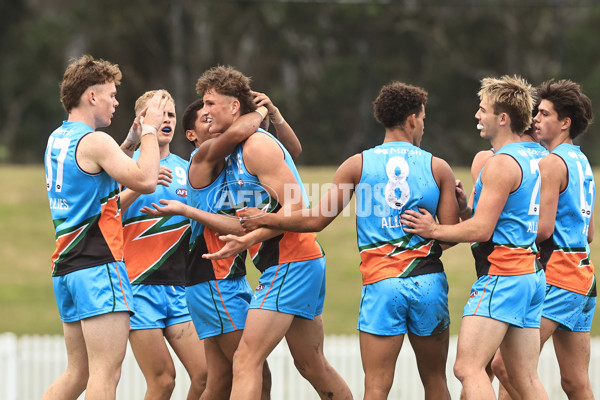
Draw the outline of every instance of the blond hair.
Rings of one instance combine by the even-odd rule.
[[[153,97],[157,90],[152,90],[144,93],[136,100],[134,109],[135,111],[135,115],[137,116],[143,111],[147,104],[149,100]],[[175,106],[174,100],[171,94],[167,90],[163,89],[163,98],[168,98],[173,104]]]
[[[534,101],[532,96],[533,90],[532,86],[524,79],[518,76],[511,76],[505,75],[500,78],[494,78],[488,77],[481,80],[482,85],[478,95],[481,100],[486,99],[492,106],[495,114],[506,113],[510,119],[510,127],[513,132],[521,134],[532,124],[532,113]]]

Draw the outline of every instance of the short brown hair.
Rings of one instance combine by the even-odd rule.
[[[250,83],[251,79],[230,66],[217,66],[206,71],[198,80],[196,86],[196,92],[202,97],[204,93],[211,89],[215,90],[218,94],[234,97],[240,102],[240,113],[243,114],[256,110],[256,106],[253,95],[251,93]]]
[[[552,103],[555,111],[557,112],[559,120],[569,117],[571,120],[571,125],[569,134],[572,139],[585,132],[588,127],[592,122],[593,118],[592,105],[591,101],[586,95],[582,93],[580,85],[570,80],[560,80],[556,82],[550,80],[541,84],[538,89],[538,94],[541,100],[546,100]]]
[[[375,119],[387,129],[397,127],[405,123],[408,117],[412,114],[418,114],[427,103],[428,95],[426,91],[422,88],[396,81],[382,87],[376,100],[373,102]]]
[[[119,86],[122,74],[117,64],[113,64],[102,59],[96,60],[90,55],[84,55],[78,59],[72,59],[64,74],[63,79],[60,85],[61,101],[65,110],[70,113],[73,108],[78,107],[82,94],[90,87],[99,84],[103,84],[109,82],[113,82]]]

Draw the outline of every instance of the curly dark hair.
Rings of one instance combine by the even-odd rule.
[[[569,134],[572,139],[585,132],[593,120],[592,104],[590,99],[586,95],[582,93],[580,85],[570,80],[563,80],[556,81],[549,80],[541,84],[537,90],[540,100],[546,100],[552,103],[558,115],[558,119],[561,120],[567,117],[571,119],[571,125]]]
[[[203,99],[200,98],[189,104],[183,114],[182,120],[182,124],[184,132],[188,130],[194,130],[196,122],[198,118],[198,111],[202,109],[204,105]],[[193,145],[194,145],[194,142],[187,140]]]
[[[387,129],[398,127],[405,123],[408,117],[412,114],[416,114],[420,112],[422,107],[426,106],[428,97],[427,92],[422,88],[410,85],[400,82],[395,81],[382,87],[376,100],[373,102],[375,119]]]
[[[234,97],[240,102],[240,113],[243,114],[256,110],[256,106],[254,102],[254,97],[251,93],[250,83],[251,79],[230,66],[216,66],[204,72],[198,80],[196,84],[196,92],[202,97],[206,91],[213,88],[218,94]]]
[[[78,59],[72,59],[64,74],[63,79],[60,85],[61,102],[65,110],[68,112],[79,105],[83,93],[90,87],[99,84],[103,84],[109,82],[113,82],[118,86],[122,77],[118,64],[113,64],[107,61],[100,59],[96,60],[90,55],[84,55]]]

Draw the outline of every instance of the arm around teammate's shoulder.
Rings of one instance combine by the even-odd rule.
[[[211,165],[222,160],[234,150],[236,146],[247,139],[256,132],[267,111],[265,107],[259,107],[256,112],[252,112],[242,115],[235,121],[220,135],[202,143],[194,156],[193,162],[200,161]]]

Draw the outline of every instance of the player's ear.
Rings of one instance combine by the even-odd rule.
[[[187,139],[191,142],[195,142],[197,139],[197,138],[196,134],[194,130],[186,130],[185,133]]]
[[[240,109],[240,104],[239,100],[236,99],[232,101],[231,106],[231,111],[232,115],[237,113]]]
[[[96,98],[96,93],[90,87],[90,89],[84,92],[83,96],[84,100],[91,104],[95,104],[96,101],[95,96]]]
[[[411,114],[407,117],[406,124],[408,124],[408,127],[413,128],[416,126],[416,114],[414,113],[412,114]]]

